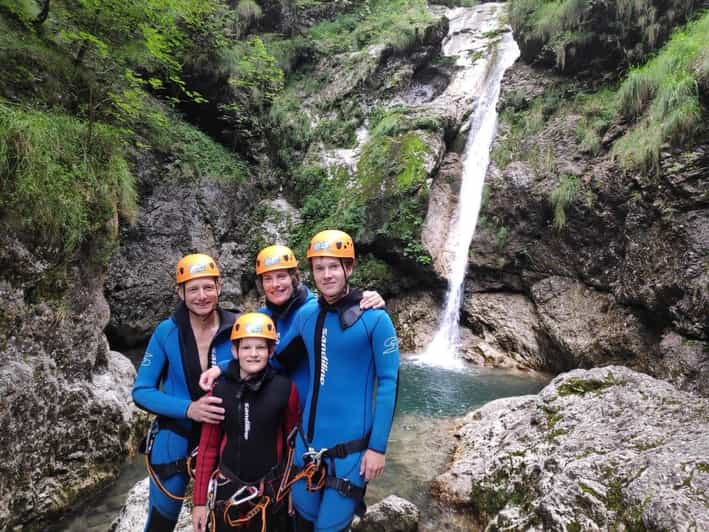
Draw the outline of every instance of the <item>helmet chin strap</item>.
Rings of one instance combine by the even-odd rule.
[[[344,259],[340,258],[340,263],[343,270],[343,274],[345,278],[345,284],[343,292],[341,293],[341,297],[343,297],[349,293],[349,277],[347,274],[344,264]]]

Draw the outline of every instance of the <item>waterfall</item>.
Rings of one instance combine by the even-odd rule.
[[[497,119],[496,105],[499,98],[501,80],[504,73],[515,61],[519,55],[519,50],[510,30],[500,33],[498,30],[505,9],[503,4],[484,4],[476,8],[451,10],[449,14],[451,21],[448,40],[444,45],[444,54],[456,56],[457,63],[464,67],[463,82],[465,91],[473,91],[474,105],[468,124],[468,135],[462,157],[462,172],[458,206],[452,220],[445,249],[450,257],[448,264],[448,290],[445,307],[439,323],[439,328],[427,350],[417,358],[422,362],[447,367],[462,366],[462,361],[458,355],[459,343],[459,318],[464,279],[467,267],[469,250],[480,210],[484,180],[489,162],[490,148],[496,131]],[[486,54],[470,54],[471,50],[479,49],[480,42],[487,37]],[[478,55],[477,60],[471,59],[470,55]],[[490,42],[491,34],[496,41]]]

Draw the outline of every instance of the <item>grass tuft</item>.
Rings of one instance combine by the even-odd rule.
[[[578,177],[571,175],[562,175],[558,185],[552,192],[550,198],[554,213],[554,226],[557,230],[561,230],[566,226],[567,220],[567,215],[566,211],[568,206],[574,201],[579,187]]]
[[[707,60],[706,37],[709,33],[709,12],[698,19],[689,23],[685,28],[676,32],[658,55],[641,67],[634,68],[620,87],[618,94],[619,108],[626,119],[635,122],[635,127],[614,145],[613,154],[623,168],[627,170],[640,169],[657,173],[659,169],[660,150],[665,142],[672,146],[682,146],[703,127],[699,82],[709,78],[709,64]]]

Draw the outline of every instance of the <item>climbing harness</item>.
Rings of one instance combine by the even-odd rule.
[[[191,435],[186,429],[168,418],[158,417],[153,420],[149,428],[148,432],[139,449],[144,456],[146,468],[152,481],[165,496],[174,500],[183,501],[189,498],[189,496],[178,496],[169,491],[164,485],[160,478],[166,479],[176,474],[186,474],[190,479],[194,479],[194,475],[198,452],[198,447],[194,448],[187,457],[176,460],[168,463],[156,464],[151,464],[150,457],[153,446],[158,433],[162,429],[168,429],[188,439],[188,441]]]
[[[296,431],[300,435],[308,450],[303,455],[304,466],[289,480],[285,484],[281,489],[289,489],[296,482],[302,479],[306,480],[306,489],[311,492],[320,490],[326,487],[334,489],[343,496],[354,499],[357,503],[357,509],[355,513],[360,516],[367,510],[364,501],[366,486],[362,487],[352,484],[350,480],[336,476],[335,458],[344,458],[349,455],[367,449],[370,436],[369,432],[362,438],[338,444],[330,448],[324,448],[317,450],[307,443],[301,427],[299,424],[289,436],[289,443],[290,447],[286,469],[286,474],[290,477],[290,470],[298,466],[293,466],[294,439]],[[284,474],[284,481],[288,477]]]
[[[210,478],[207,491],[207,504],[209,512],[209,522],[212,532],[216,531],[216,519],[219,514],[224,522],[233,528],[249,525],[254,518],[259,518],[261,523],[261,532],[266,532],[268,525],[269,508],[275,512],[281,502],[289,493],[281,491],[283,484],[282,478],[277,489],[275,485],[279,478],[285,476],[285,471],[280,463],[258,481],[251,483],[244,482],[223,466],[213,472]],[[218,490],[232,483],[236,487],[231,495],[220,500],[218,496]],[[289,499],[288,508],[291,514],[292,506]]]

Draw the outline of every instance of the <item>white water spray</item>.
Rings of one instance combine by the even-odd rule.
[[[448,291],[445,308],[439,324],[439,328],[426,352],[418,357],[418,361],[448,368],[460,367],[463,363],[458,355],[459,343],[459,319],[464,277],[467,269],[469,248],[473,237],[480,209],[485,174],[488,168],[490,148],[496,131],[497,119],[496,105],[499,98],[501,80],[504,73],[519,56],[519,50],[509,30],[494,37],[498,42],[489,42],[490,32],[497,27],[480,27],[481,21],[484,25],[501,24],[500,19],[504,11],[504,4],[485,4],[467,11],[463,9],[451,10],[451,31],[444,47],[444,54],[458,56],[458,63],[465,61],[470,62],[471,51],[484,40],[474,37],[482,33],[482,37],[488,39],[487,52],[483,57],[473,61],[468,72],[463,77],[465,88],[477,96],[469,122],[469,132],[463,154],[461,184],[458,207],[452,220],[445,249],[450,257],[448,264]],[[489,16],[481,20],[479,8],[486,8]],[[470,39],[465,46],[461,44],[461,35]],[[471,30],[477,30],[473,35],[465,32]]]

